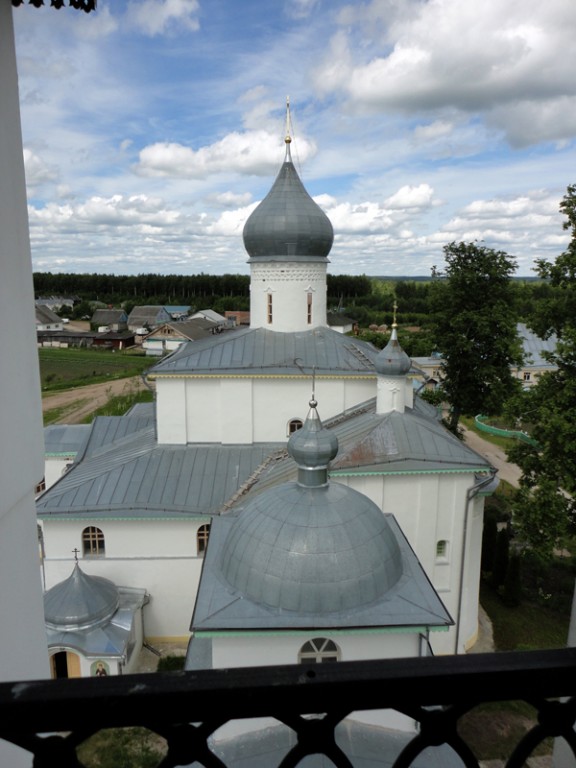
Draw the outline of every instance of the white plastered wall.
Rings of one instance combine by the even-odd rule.
[[[42,567],[46,590],[69,577],[74,567],[74,549],[82,549],[81,535],[84,527],[91,524],[98,527],[104,532],[106,552],[104,556],[88,557],[78,556],[81,569],[87,574],[101,576],[112,580],[116,585],[146,589],[150,596],[150,602],[144,609],[144,631],[147,638],[186,638],[189,634],[189,628],[204,557],[197,554],[197,531],[199,526],[211,522],[207,519],[174,521],[168,520],[149,521],[137,520],[125,521],[103,520],[69,521],[43,520],[45,558]]]
[[[315,327],[326,326],[326,304],[327,284],[326,277],[327,267],[326,263],[315,263],[285,262],[277,263],[270,262],[262,264],[256,262],[251,265],[250,306],[250,328],[264,328],[275,331],[288,332],[310,330]],[[269,297],[272,296],[272,322],[269,322]],[[309,293],[311,297],[311,317],[309,323],[308,310]]]
[[[334,633],[321,629],[311,631],[309,635],[297,635],[274,633],[270,635],[250,636],[233,635],[213,638],[213,668],[225,668],[255,666],[270,666],[298,663],[298,652],[306,642],[318,637],[334,640],[341,653],[341,661],[399,658],[412,658],[420,655],[421,640],[418,632],[378,633]],[[377,726],[408,731],[414,730],[414,721],[392,710],[378,710],[367,712],[354,712],[350,717],[355,720]],[[250,721],[244,720],[230,723],[218,733],[217,741],[276,724],[272,719],[255,719]]]
[[[231,377],[159,378],[156,383],[157,400],[158,440],[160,444],[212,443],[235,444],[251,444],[255,442],[281,442],[287,439],[287,424],[293,418],[306,418],[313,389],[312,376],[299,378],[291,376],[284,378]],[[368,400],[375,395],[375,376],[366,377],[316,378],[314,385],[319,414],[324,421],[358,404]]]
[[[483,513],[483,498],[478,498],[467,506],[467,492],[475,483],[474,473],[432,473],[428,474],[346,476],[333,475],[332,480],[349,486],[369,497],[386,513],[393,514],[414,551],[427,575],[453,619],[458,622],[460,611],[459,653],[470,646],[476,637],[478,617],[478,594]],[[431,637],[431,644],[436,654],[454,653],[457,631],[455,627],[446,633],[434,633]],[[446,556],[437,557],[437,543],[446,541]],[[462,557],[464,557],[464,576],[461,589]]]

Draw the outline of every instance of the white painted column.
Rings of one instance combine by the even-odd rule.
[[[44,473],[44,448],[33,289],[19,104],[18,86],[11,0],[0,0],[0,266],[2,277],[0,284],[0,327],[11,330],[5,341],[9,347],[0,367],[0,427],[4,448],[0,457],[0,647],[0,680],[36,679],[49,676],[37,540],[34,492]],[[0,764],[14,766],[31,765],[28,754],[0,741]]]

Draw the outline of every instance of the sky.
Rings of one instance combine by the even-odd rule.
[[[444,264],[443,247],[454,241],[475,242],[507,253],[518,262],[517,276],[534,276],[535,259],[555,259],[569,242],[558,207],[569,185],[576,183],[576,3],[572,0],[483,0],[478,4],[457,0],[275,0],[98,0],[96,13],[23,5],[13,10],[15,29],[33,266],[35,272],[199,274],[250,273],[241,233],[246,218],[269,190],[284,159],[287,97],[291,111],[292,159],[308,191],[331,219],[336,234],[328,268],[332,274],[425,277]]]

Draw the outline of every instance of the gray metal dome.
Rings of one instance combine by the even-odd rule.
[[[52,629],[65,629],[72,630],[94,628],[103,624],[110,620],[119,607],[119,596],[118,589],[113,582],[102,577],[86,575],[76,563],[72,574],[65,580],[57,584],[44,594],[44,608],[46,625]]]
[[[278,609],[315,613],[338,612],[368,604],[382,597],[402,576],[402,557],[397,540],[381,510],[364,495],[341,484],[327,482],[327,464],[337,451],[337,444],[322,427],[312,400],[310,413],[303,428],[290,439],[291,452],[299,465],[298,482],[287,483],[263,492],[241,511],[232,526],[222,551],[221,572],[230,585],[252,601]]]
[[[405,376],[409,371],[411,367],[411,361],[398,342],[396,329],[394,326],[392,332],[390,339],[385,347],[378,354],[375,361],[375,368],[378,373],[387,376]]]
[[[247,219],[243,232],[244,244],[251,260],[276,261],[326,261],[332,246],[334,237],[332,224],[327,216],[306,191],[292,162],[289,149],[290,141],[286,139],[286,158],[272,187],[267,195]]]
[[[292,434],[288,442],[287,451],[299,467],[299,482],[307,486],[325,484],[327,480],[327,469],[330,461],[338,454],[338,441],[336,435],[323,427],[316,409],[317,403],[313,398],[310,402],[310,410],[303,427]]]

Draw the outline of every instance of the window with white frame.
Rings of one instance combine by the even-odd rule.
[[[105,553],[105,538],[103,532],[100,528],[93,526],[89,526],[82,531],[82,551],[84,556],[103,556]]]
[[[198,528],[197,535],[197,553],[199,556],[203,556],[206,550],[208,543],[210,531],[210,524],[203,524]]]
[[[294,418],[288,422],[288,426],[287,435],[289,436],[295,432],[302,428],[303,424],[302,420],[298,418]]]

